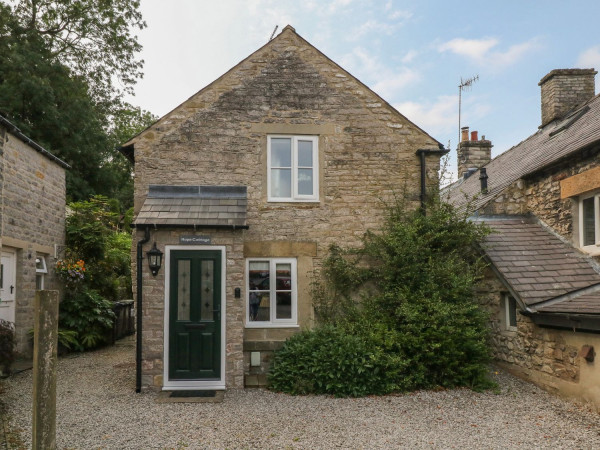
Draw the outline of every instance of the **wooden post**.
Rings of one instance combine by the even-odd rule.
[[[34,314],[34,346],[33,369],[33,409],[32,432],[32,449],[56,449],[56,385],[58,322],[58,291],[37,291],[35,295]]]

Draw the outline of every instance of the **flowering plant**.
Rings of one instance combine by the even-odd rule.
[[[56,272],[60,278],[64,280],[67,283],[76,283],[81,281],[84,279],[86,270],[84,261],[80,260],[76,261],[67,259],[68,260],[61,260],[56,261]]]

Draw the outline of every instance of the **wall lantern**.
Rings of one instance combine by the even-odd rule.
[[[154,242],[152,249],[147,252],[148,262],[150,270],[155,277],[160,270],[162,263],[162,259],[163,253],[156,246],[156,242]]]

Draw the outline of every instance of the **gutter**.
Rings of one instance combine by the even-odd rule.
[[[137,242],[137,269],[136,273],[137,277],[137,292],[136,315],[137,322],[136,331],[136,393],[141,393],[142,356],[142,285],[143,285],[142,281],[143,255],[142,250],[143,244],[147,243],[150,239],[150,227],[146,225],[144,238]]]
[[[45,149],[34,141],[22,133],[21,130],[5,118],[0,115],[0,123],[6,127],[8,131],[20,140],[62,167],[66,169],[71,169],[71,166]]]
[[[154,229],[176,228],[199,229],[221,229],[236,230],[241,229],[245,230],[249,229],[249,225],[222,224],[159,224],[134,224],[135,229],[149,229],[150,227]]]
[[[600,333],[600,315],[569,313],[549,313],[526,311],[521,311],[521,314],[531,319],[533,323],[540,326],[553,328],[568,329],[574,331],[582,331],[596,333]]]
[[[424,215],[426,211],[426,161],[425,159],[426,155],[439,155],[440,157],[450,152],[450,150],[444,148],[442,144],[439,144],[439,149],[418,149],[415,154],[420,157],[420,166],[421,170],[420,179],[420,194],[421,210]]]

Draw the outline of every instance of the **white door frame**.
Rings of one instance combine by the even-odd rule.
[[[16,317],[16,290],[17,292],[16,280],[17,276],[16,271],[16,253],[15,249],[3,247],[1,254],[2,261],[5,257],[10,259],[10,267],[4,267],[3,280],[3,287],[0,291],[0,298],[2,298],[2,303],[0,303],[0,310],[1,312],[0,317],[10,322],[15,323]],[[12,271],[12,279],[8,279],[7,276]],[[14,286],[13,293],[10,292],[10,286]]]
[[[216,246],[202,245],[198,246],[186,245],[167,245],[165,248],[165,287],[164,292],[165,296],[164,307],[164,356],[163,363],[163,385],[162,390],[180,390],[225,389],[225,365],[226,343],[226,246]],[[221,251],[221,366],[220,380],[169,380],[169,321],[170,301],[169,297],[170,289],[170,268],[171,250],[208,251]]]

